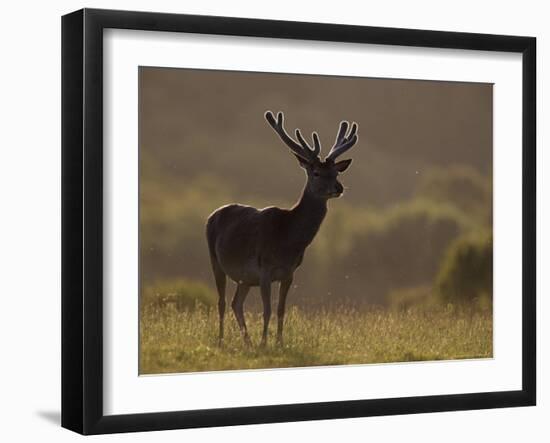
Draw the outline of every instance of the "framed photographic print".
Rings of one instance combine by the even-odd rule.
[[[535,38],[234,18],[84,9],[62,17],[62,252],[62,426],[84,434],[93,434],[535,405],[536,398],[535,307],[536,294],[535,83]]]

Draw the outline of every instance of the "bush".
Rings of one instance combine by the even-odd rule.
[[[215,305],[217,299],[217,295],[210,287],[200,281],[184,279],[176,279],[159,282],[145,287],[142,293],[142,307],[164,308],[171,305],[180,311],[189,311],[200,307],[208,309]]]
[[[436,286],[438,294],[442,301],[450,303],[478,302],[484,304],[492,299],[493,250],[491,234],[480,234],[473,236],[463,237],[454,242],[448,249],[436,280]]]

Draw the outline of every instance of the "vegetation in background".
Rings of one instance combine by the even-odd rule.
[[[492,301],[493,266],[493,250],[491,233],[466,236],[452,243],[448,249],[435,284],[438,294],[445,303],[465,303],[478,302],[487,303]]]

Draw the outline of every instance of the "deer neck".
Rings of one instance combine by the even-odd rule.
[[[327,212],[327,200],[316,195],[309,191],[306,186],[303,191],[300,199],[290,211],[292,217],[294,232],[293,239],[298,243],[305,248],[312,242],[320,227],[324,219]]]

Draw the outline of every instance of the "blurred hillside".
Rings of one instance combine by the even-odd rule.
[[[343,198],[329,202],[329,213],[297,274],[290,301],[307,307],[334,302],[387,304],[391,291],[433,284],[455,240],[478,233],[490,233],[492,218],[492,85],[482,84],[289,75],[151,68],[140,68],[140,200],[142,285],[150,286],[181,277],[213,286],[204,233],[205,218],[220,205],[236,202],[262,207],[272,205],[291,206],[300,194],[305,178],[296,161],[264,121],[263,114],[267,109],[285,111],[287,131],[300,127],[305,134],[318,130],[325,154],[330,149],[341,119],[355,120],[359,125],[360,140],[349,154],[355,162],[341,179],[347,190]]]

